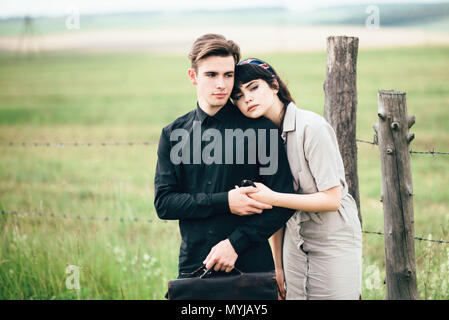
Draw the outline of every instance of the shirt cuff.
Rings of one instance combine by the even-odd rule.
[[[215,193],[211,194],[211,203],[214,210],[214,212],[221,213],[226,212],[226,213],[230,212],[230,210],[228,200],[228,192],[221,192],[219,193]]]
[[[336,179],[330,179],[326,181],[318,182],[317,183],[317,188],[319,192],[324,191],[337,186],[341,186],[341,184],[338,178],[334,178]]]
[[[236,253],[239,255],[247,248],[249,244],[249,240],[247,236],[242,232],[238,230],[236,230],[228,238]]]

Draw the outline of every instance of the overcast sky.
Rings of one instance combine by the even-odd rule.
[[[0,17],[4,17],[30,15],[65,15],[73,6],[77,8],[81,14],[120,12],[146,10],[144,11],[157,10],[174,10],[197,9],[224,9],[249,7],[278,6],[282,5],[295,10],[305,11],[322,6],[332,6],[348,4],[364,4],[369,5],[379,3],[393,2],[398,3],[408,3],[448,2],[449,0],[436,1],[422,0],[325,0],[304,1],[296,0],[244,0],[246,1],[238,0],[214,1],[208,0],[165,0],[161,1],[149,0],[0,0]]]

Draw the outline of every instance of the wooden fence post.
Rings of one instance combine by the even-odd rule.
[[[415,259],[414,236],[414,224],[412,178],[411,174],[409,144],[414,137],[408,130],[414,123],[414,118],[407,115],[406,96],[404,92],[381,90],[378,93],[378,110],[379,124],[376,128],[378,132],[378,145],[380,154],[382,175],[382,198],[384,214],[384,225],[387,293],[386,298],[394,300],[399,299],[418,299]]]
[[[359,186],[357,168],[356,120],[357,98],[356,75],[356,66],[358,50],[358,37],[334,36],[327,37],[327,64],[326,77],[324,85],[325,96],[324,113],[324,117],[335,130],[345,169],[345,177],[348,184],[348,190],[355,200],[357,205],[360,223],[362,224],[362,218],[360,208]]]

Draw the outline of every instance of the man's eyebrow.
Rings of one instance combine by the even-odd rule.
[[[203,73],[217,74],[219,73],[218,71],[214,71],[210,70],[211,71],[203,71]],[[232,74],[235,72],[233,71],[228,71],[224,72],[224,74]]]
[[[246,85],[244,85],[245,90],[247,88],[255,82],[257,82],[257,78],[256,80],[253,80]]]

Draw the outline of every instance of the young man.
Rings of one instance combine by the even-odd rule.
[[[293,210],[269,206],[249,198],[246,193],[254,191],[253,187],[234,188],[244,179],[262,182],[274,190],[286,193],[293,193],[293,181],[283,143],[274,124],[265,118],[253,119],[245,118],[229,100],[234,82],[234,68],[240,57],[239,47],[233,42],[215,34],[206,34],[195,41],[189,56],[191,63],[188,75],[197,92],[197,108],[163,128],[158,147],[158,158],[155,177],[155,208],[160,219],[178,219],[182,241],[180,247],[178,277],[185,277],[203,264],[209,269],[229,272],[235,267],[245,272],[258,272],[274,270],[274,264],[268,240],[293,214]]]

